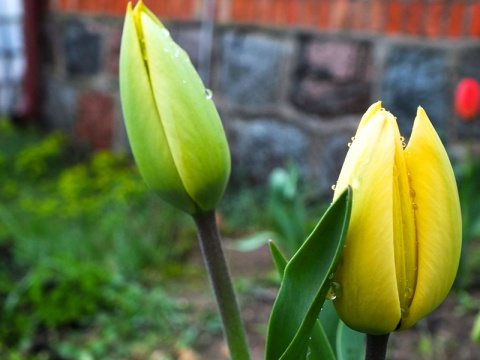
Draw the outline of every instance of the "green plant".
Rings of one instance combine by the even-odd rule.
[[[64,260],[46,261],[43,265],[30,270],[13,290],[7,296],[2,314],[1,344],[6,345],[11,349],[17,348],[26,354],[34,354],[40,346],[44,352],[57,355],[64,359],[77,359],[78,353],[104,359],[131,355],[133,344],[141,344],[145,352],[151,352],[160,345],[174,344],[181,338],[187,347],[195,337],[187,334],[193,325],[187,326],[187,308],[176,302],[160,289],[149,289],[135,281],[130,281],[109,269],[94,263]],[[163,334],[160,338],[155,334]]]

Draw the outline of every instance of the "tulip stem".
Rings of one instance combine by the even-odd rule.
[[[231,276],[222,246],[220,234],[217,225],[214,211],[197,214],[193,216],[197,227],[199,241],[204,261],[208,272],[211,285],[214,291],[217,304],[222,320],[225,336],[232,360],[249,360],[250,356],[243,322],[241,317],[237,299],[231,280]]]
[[[366,351],[365,360],[385,360],[388,341],[390,333],[382,335],[375,335],[367,334],[366,337],[367,338],[366,345]]]

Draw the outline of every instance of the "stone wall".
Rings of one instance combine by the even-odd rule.
[[[463,122],[457,118],[452,107],[454,87],[460,78],[468,76],[480,79],[480,44],[474,40],[431,39],[415,37],[310,31],[287,27],[271,27],[231,24],[222,24],[215,27],[209,83],[214,95],[214,100],[222,116],[232,150],[233,178],[258,183],[264,181],[273,168],[295,160],[304,175],[322,190],[330,189],[337,177],[344,157],[361,115],[372,102],[382,99],[385,107],[397,116],[403,133],[408,138],[418,105],[424,107],[447,145],[453,145],[467,137],[480,135],[480,121]],[[48,25],[50,52],[45,55],[44,78],[44,116],[48,125],[62,129],[94,149],[104,148],[127,149],[118,90],[118,60],[123,18],[59,13],[50,13]],[[167,25],[173,37],[190,54],[194,64],[198,64],[200,24],[194,21],[168,21]]]

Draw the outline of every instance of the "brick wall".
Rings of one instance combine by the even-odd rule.
[[[216,0],[215,19],[220,22],[242,22],[275,25],[289,25],[335,31],[344,30],[393,34],[407,34],[412,36],[447,37],[480,37],[480,1],[476,0],[311,0]],[[197,20],[201,18],[203,0],[145,0],[146,5],[161,18],[170,19]],[[120,15],[124,13],[128,0],[51,0],[51,8],[57,11]]]
[[[480,137],[480,118],[465,123],[455,115],[452,106],[455,86],[462,77],[473,77],[480,81],[480,42],[475,38],[430,37],[373,33],[369,32],[323,30],[290,25],[278,26],[231,22],[215,24],[208,82],[225,126],[232,151],[233,179],[242,179],[255,183],[264,181],[271,170],[292,160],[296,162],[303,174],[323,190],[329,191],[337,176],[342,162],[361,115],[371,102],[382,99],[386,108],[396,114],[403,135],[408,138],[417,107],[423,105],[448,148],[470,137]],[[93,15],[89,12],[59,10],[71,5],[81,6],[83,1],[57,2],[46,24],[50,43],[49,52],[44,54],[44,118],[51,126],[60,127],[92,148],[128,148],[123,125],[118,89],[118,62],[123,16]],[[171,19],[167,18],[165,22],[173,37],[190,55],[194,64],[199,64],[199,50],[201,46],[201,25],[199,21]],[[98,0],[88,3],[91,10],[95,4],[112,2]],[[242,12],[233,6],[240,6],[232,1],[231,14]],[[256,12],[256,16],[272,22],[264,13]],[[245,6],[253,6],[254,2],[244,1]],[[192,1],[192,11],[199,11]],[[255,6],[268,3],[258,0]],[[293,2],[277,2],[291,6]],[[296,5],[309,3],[297,1]]]

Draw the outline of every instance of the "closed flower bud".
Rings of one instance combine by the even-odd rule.
[[[128,7],[123,30],[120,57],[120,86],[122,105],[128,137],[136,163],[146,183],[166,201],[191,214],[213,210],[222,196],[230,175],[230,155],[228,145],[221,121],[212,100],[210,91],[205,88],[187,54],[172,39],[169,32],[140,0],[133,11],[130,3]]]
[[[348,185],[352,187],[354,196],[351,218],[345,248],[333,281],[341,285],[342,295],[333,301],[340,317],[347,325],[358,331],[378,335],[408,328],[435,309],[444,299],[450,290],[456,275],[461,251],[461,214],[457,188],[452,168],[446,152],[425,111],[419,107],[408,146],[401,136],[394,116],[382,108],[380,101],[370,107],[361,121],[342,168],[336,188],[335,197]]]

